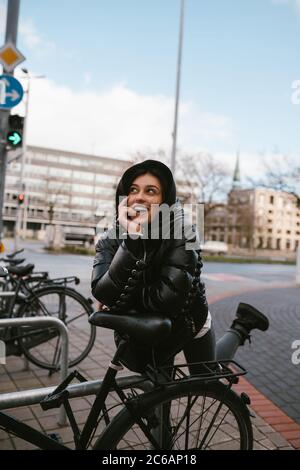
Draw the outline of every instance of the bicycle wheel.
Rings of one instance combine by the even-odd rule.
[[[189,449],[198,450],[251,450],[253,443],[252,428],[248,410],[240,397],[222,383],[216,382],[208,384],[193,379],[184,383],[167,386],[164,390],[151,392],[140,397],[140,409],[143,423],[159,443],[159,448],[165,450],[185,450]],[[119,412],[96,442],[93,449],[105,450],[109,449],[138,450],[153,449],[153,445],[142,431],[126,408]]]
[[[61,319],[66,325],[68,329],[69,347],[69,367],[72,367],[84,359],[88,354],[93,346],[96,335],[96,327],[92,325],[88,322],[88,317],[92,311],[90,303],[80,294],[73,289],[60,286],[48,286],[43,288],[36,290],[25,301],[21,306],[17,316],[25,317],[48,316],[55,317]],[[17,329],[20,336],[19,341],[20,348],[28,360],[40,367],[50,370],[58,370],[60,365],[61,338],[57,329],[51,327],[40,329],[21,328]]]

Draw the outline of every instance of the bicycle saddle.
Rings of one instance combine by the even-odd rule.
[[[115,330],[121,334],[125,334],[135,339],[148,345],[154,345],[154,343],[158,343],[166,339],[170,334],[172,326],[171,320],[169,318],[150,315],[144,316],[140,315],[138,316],[118,315],[100,311],[98,311],[91,314],[88,321],[93,325]]]
[[[25,266],[8,266],[7,269],[9,273],[14,274],[18,276],[25,276],[31,273],[33,270],[35,266],[34,264],[28,264]]]

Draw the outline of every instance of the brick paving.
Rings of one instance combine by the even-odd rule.
[[[293,351],[292,346],[293,341],[300,339],[300,309],[299,305],[300,291],[297,287],[262,290],[240,294],[214,302],[210,306],[214,321],[217,338],[221,336],[230,324],[240,301],[248,303],[259,309],[269,317],[270,327],[267,332],[253,331],[251,344],[247,343],[244,347],[239,348],[235,357],[248,370],[247,381],[253,386],[251,395],[254,410],[270,425],[289,441],[293,447],[300,449],[300,365],[294,365],[291,360]],[[256,389],[258,395],[254,394]]]
[[[240,300],[248,302],[261,309],[268,315],[271,321],[270,333],[254,332],[252,348],[246,347],[240,349],[237,358],[249,371],[247,379],[241,378],[237,391],[245,391],[252,399],[251,410],[257,415],[252,420],[254,428],[255,449],[268,450],[278,449],[282,450],[300,448],[300,427],[297,421],[297,397],[291,392],[299,390],[299,376],[300,368],[291,367],[291,345],[289,341],[298,337],[295,328],[297,321],[297,307],[296,303],[297,293],[296,289],[282,289],[282,292],[272,289],[268,291],[253,292],[225,299],[211,305],[217,336],[220,336],[229,325],[234,315],[234,308]],[[60,381],[57,373],[49,377],[47,372],[30,364],[30,371],[23,371],[23,359],[9,356],[6,367],[0,365],[0,392],[6,392],[55,385]],[[98,328],[96,343],[88,358],[76,367],[88,380],[101,378],[115,350],[111,331]],[[68,426],[59,427],[57,423],[58,410],[42,411],[39,405],[10,410],[11,414],[36,428],[48,432],[58,432],[66,444],[72,444],[72,434]],[[79,424],[84,424],[93,397],[73,399],[72,406]],[[8,438],[4,432],[0,430],[0,449],[31,449],[31,445],[17,438]],[[282,385],[283,394],[277,393],[273,384]],[[289,399],[279,403],[277,398],[288,395]],[[281,319],[285,318],[285,322],[283,328]],[[298,376],[298,383],[293,379]]]

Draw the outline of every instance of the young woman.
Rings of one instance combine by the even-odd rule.
[[[169,317],[172,321],[172,332],[167,342],[150,349],[144,346],[141,342],[130,340],[122,361],[132,371],[142,371],[146,364],[153,361],[157,364],[170,363],[176,353],[183,349],[188,362],[216,360],[216,344],[206,297],[204,284],[201,280],[202,261],[195,228],[186,222],[183,209],[176,197],[176,186],[170,169],[160,161],[146,160],[127,169],[120,180],[116,192],[116,219],[113,228],[105,233],[97,244],[92,276],[92,293],[100,303],[101,307],[118,315],[124,314],[139,315],[155,314]],[[217,343],[217,355],[219,359],[232,358],[238,346],[243,344],[252,328],[267,329],[268,321],[264,315],[246,304],[240,304],[236,318],[231,328]],[[116,331],[115,337],[117,345],[121,338]],[[197,368],[193,367],[190,372],[197,372]],[[172,209],[164,212],[163,208]]]

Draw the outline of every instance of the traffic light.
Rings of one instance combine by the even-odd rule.
[[[14,114],[16,115],[10,115],[9,118],[9,126],[7,136],[7,142],[11,148],[19,147],[22,143],[23,137],[23,133],[24,117]]]
[[[19,193],[17,197],[18,201],[19,206],[20,205],[24,203],[25,196],[24,193],[20,193],[20,195]]]

